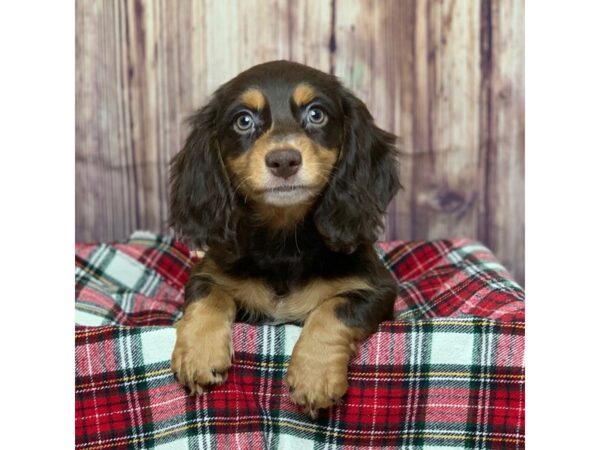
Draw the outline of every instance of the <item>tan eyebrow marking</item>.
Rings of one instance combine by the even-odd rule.
[[[264,96],[261,91],[255,88],[251,88],[242,93],[240,97],[240,101],[246,106],[252,109],[257,110],[261,110],[264,108],[266,101]]]
[[[302,83],[297,86],[294,90],[292,97],[297,106],[302,106],[307,104],[311,102],[315,98],[316,94],[314,88],[306,83]]]

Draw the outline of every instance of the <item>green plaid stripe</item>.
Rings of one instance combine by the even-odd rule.
[[[472,318],[459,319],[438,319],[385,327],[363,345],[360,355],[351,364],[349,378],[351,386],[345,408],[335,407],[329,416],[313,421],[291,406],[281,382],[293,347],[298,337],[298,327],[292,325],[252,327],[238,323],[234,329],[235,360],[228,383],[195,400],[187,396],[173,380],[169,367],[170,356],[175,340],[174,328],[165,327],[123,328],[106,327],[103,335],[96,327],[79,330],[77,353],[78,396],[89,399],[90,379],[99,381],[94,390],[97,400],[116,395],[130,412],[127,448],[172,448],[185,442],[184,448],[235,448],[236,439],[258,446],[238,448],[350,448],[354,445],[409,449],[440,448],[523,448],[523,429],[509,424],[521,423],[522,405],[498,403],[495,398],[503,397],[502,391],[522,399],[524,378],[522,361],[515,359],[509,364],[498,364],[500,351],[522,352],[523,326]],[[115,353],[117,367],[99,367],[90,375],[84,351],[106,352],[97,356],[109,362]],[[396,344],[404,349],[402,360],[392,364],[385,352]],[[443,420],[447,411],[454,411],[458,420]],[[509,418],[504,420],[504,408],[513,409]],[[112,442],[108,434],[103,434],[102,441],[108,445]],[[160,404],[171,402],[167,413]],[[250,392],[246,389],[249,382],[255,388]],[[93,442],[94,432],[86,436]],[[469,392],[464,402],[462,392]],[[255,346],[247,346],[255,338]]]
[[[380,255],[399,281],[396,316],[420,320],[386,322],[363,344],[349,369],[349,388],[344,405],[331,408],[316,421],[307,417],[291,401],[282,380],[301,328],[293,325],[268,326],[234,325],[235,358],[226,383],[199,397],[190,397],[174,379],[169,366],[176,333],[170,326],[181,314],[182,292],[191,264],[189,251],[170,238],[149,233],[137,233],[125,244],[103,245],[78,244],[76,278],[78,324],[110,326],[77,327],[76,335],[76,442],[80,449],[137,448],[181,449],[186,448],[302,449],[373,448],[428,449],[524,449],[524,371],[523,367],[524,323],[523,292],[484,247],[472,241],[461,240],[380,244]]]

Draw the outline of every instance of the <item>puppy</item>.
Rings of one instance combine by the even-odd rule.
[[[171,364],[178,381],[195,394],[226,379],[232,356],[231,327],[237,315],[272,323],[292,322],[305,325],[293,351],[285,379],[292,399],[314,418],[320,410],[339,402],[348,389],[347,368],[358,342],[374,331],[380,322],[392,317],[397,283],[378,258],[373,246],[381,229],[384,211],[399,187],[396,165],[395,136],[378,128],[363,102],[342,86],[336,77],[297,63],[278,61],[254,66],[220,87],[207,105],[190,117],[191,132],[182,150],[171,160],[170,197],[170,222],[176,233],[193,246],[208,249],[204,258],[192,270],[185,289],[184,315],[176,326],[177,337]]]

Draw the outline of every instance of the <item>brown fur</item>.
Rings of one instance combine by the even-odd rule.
[[[331,280],[315,279],[303,286],[297,287],[284,297],[278,297],[270,286],[266,283],[254,278],[237,278],[223,272],[210,258],[206,258],[201,265],[196,266],[191,276],[207,276],[214,280],[214,286],[235,300],[238,306],[256,317],[266,316],[276,323],[304,321],[309,314],[325,301],[346,292],[357,290],[368,290],[372,288],[367,281],[358,277],[351,277]]]
[[[256,203],[256,211],[262,222],[271,229],[293,229],[296,224],[304,218],[307,212],[312,205],[311,202],[305,202],[297,205],[293,208],[285,207],[277,207],[270,205],[264,205],[261,203]]]
[[[217,288],[200,301],[194,301],[189,303],[181,320],[177,322],[176,327],[177,338],[171,362],[171,366],[179,382],[187,386],[192,394],[201,393],[206,386],[221,383],[226,380],[233,353],[233,348],[231,340],[231,327],[235,317],[236,307],[232,298],[221,290]]]
[[[315,97],[315,91],[313,87],[305,83],[300,83],[295,89],[293,93],[292,97],[294,101],[297,106],[302,106],[307,104],[311,102]]]
[[[324,302],[309,315],[300,337],[293,350],[285,381],[289,388],[291,396],[294,402],[303,407],[305,412],[316,418],[319,409],[329,407],[339,402],[348,389],[347,374],[349,361],[356,351],[356,342],[363,338],[366,334],[364,330],[349,327],[342,323],[335,314],[336,308],[347,300],[337,297]]]
[[[263,94],[260,90],[255,88],[251,88],[244,92],[240,97],[241,103],[250,108],[256,111],[260,111],[264,108],[266,100]]]
[[[271,129],[258,139],[251,149],[236,158],[228,159],[226,165],[234,177],[235,189],[252,200],[257,200],[257,211],[266,225],[276,229],[293,227],[299,220],[303,218],[312,204],[312,200],[296,205],[292,208],[278,208],[260,203],[260,190],[265,184],[269,176],[268,169],[264,163],[266,155],[273,150],[281,148],[291,148],[296,149],[301,153],[307,184],[316,188],[317,192],[326,185],[330,174],[335,164],[339,150],[323,148],[305,135],[294,135],[275,139]]]

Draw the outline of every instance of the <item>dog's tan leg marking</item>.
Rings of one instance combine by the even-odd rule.
[[[303,408],[305,412],[316,418],[320,409],[329,407],[340,402],[348,387],[347,376],[348,364],[356,349],[356,342],[364,337],[366,333],[362,330],[349,327],[345,325],[336,317],[335,310],[337,306],[346,300],[340,297],[336,297],[322,303],[309,315],[299,339],[293,350],[285,381],[289,388],[292,400]]]
[[[239,307],[249,313],[251,318],[256,319],[262,316],[263,314],[271,316],[274,308],[273,301],[275,294],[271,288],[264,282],[255,278],[245,277],[235,277],[224,273],[209,256],[203,261],[202,274],[208,274],[213,280],[213,284],[234,300]]]
[[[183,317],[176,323],[176,342],[172,357],[171,366],[179,382],[190,389],[191,394],[202,393],[208,386],[222,383],[226,380],[233,353],[231,334],[232,324],[235,318],[236,306],[234,300],[227,294],[214,285],[209,294],[205,297],[189,304],[186,308]]]
[[[368,290],[372,289],[366,280],[358,277],[349,277],[337,279],[315,279],[303,286],[292,291],[284,301],[277,302],[275,309],[272,315],[275,320],[283,322],[296,321],[304,321],[313,310],[319,306],[322,302],[340,295],[346,292],[357,290]]]

